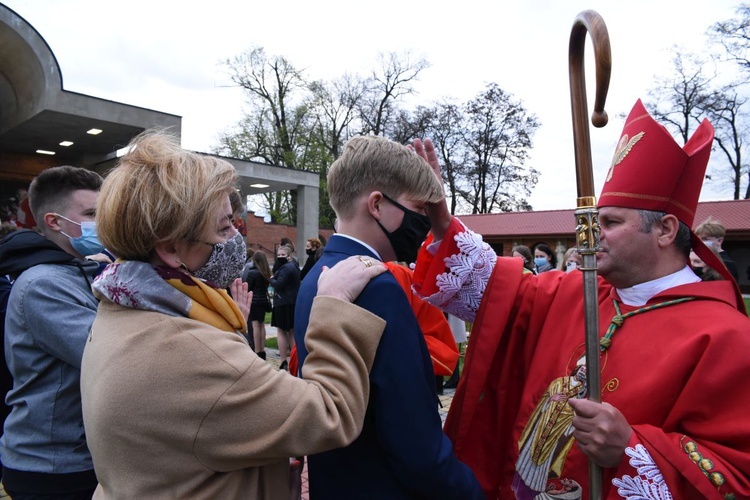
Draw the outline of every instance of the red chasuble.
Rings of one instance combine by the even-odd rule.
[[[635,432],[618,468],[604,470],[604,498],[659,498],[667,487],[674,498],[750,498],[750,320],[736,310],[733,286],[722,281],[677,286],[652,298],[648,305],[691,296],[693,300],[630,316],[614,333],[610,348],[601,355],[602,401],[611,404],[623,413]],[[444,429],[454,444],[457,457],[472,468],[489,498],[588,498],[588,464],[571,434],[572,411],[566,400],[572,397],[586,397],[584,355],[584,318],[581,272],[563,273],[523,274],[520,259],[499,258],[491,275],[476,316],[463,373]],[[447,279],[444,258],[459,252],[453,237],[464,229],[455,220],[434,257],[422,247],[415,274],[415,289],[426,298],[439,290],[438,281]],[[614,300],[620,301],[614,289],[601,279],[599,283],[599,313],[602,335],[615,315]],[[638,309],[620,304],[622,314]]]

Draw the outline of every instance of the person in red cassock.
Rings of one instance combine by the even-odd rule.
[[[472,468],[489,498],[552,499],[589,498],[588,460],[604,468],[603,498],[750,498],[750,324],[738,288],[722,264],[691,230],[713,139],[713,126],[705,119],[684,147],[678,146],[665,128],[652,119],[639,99],[628,116],[598,203],[601,251],[597,256],[599,289],[601,404],[587,400],[582,272],[549,272],[537,276],[524,271],[521,259],[496,257],[490,247],[449,213],[443,202],[429,206],[433,236],[421,249],[414,275],[414,289],[432,304],[475,324],[463,373],[444,428],[454,444],[457,457]],[[722,272],[725,281],[700,282],[687,264],[691,248],[709,265]],[[429,140],[414,143],[415,150],[440,173],[434,148]]]
[[[432,362],[434,374],[438,376],[449,376],[453,373],[459,354],[449,323],[440,309],[428,303],[412,293],[413,271],[407,267],[392,261],[384,263],[404,290],[418,322],[426,343]]]

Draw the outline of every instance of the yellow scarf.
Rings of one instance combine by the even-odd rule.
[[[94,293],[115,303],[130,308],[155,311],[170,315],[186,317],[208,324],[224,331],[246,333],[248,329],[246,319],[235,302],[224,289],[218,289],[180,270],[164,266],[153,266],[149,263],[138,261],[126,261],[118,259],[115,263],[107,266],[93,282]]]
[[[188,311],[188,317],[205,323],[225,331],[247,333],[247,322],[236,303],[224,289],[215,289],[202,281],[192,276],[182,274],[181,278],[165,278],[166,282],[189,297],[192,303]],[[186,279],[192,280],[191,284],[184,283]]]

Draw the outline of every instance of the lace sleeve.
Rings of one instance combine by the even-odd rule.
[[[443,257],[444,266],[444,272],[437,274],[434,278],[437,292],[428,296],[422,296],[423,299],[449,313],[466,321],[473,322],[480,305],[482,297],[495,265],[497,257],[493,249],[484,241],[480,235],[471,231],[459,221],[461,229],[453,234],[447,233],[445,239],[432,245],[439,247],[434,251],[435,257]],[[432,249],[427,249],[432,253]]]
[[[626,475],[611,480],[616,489],[621,498],[644,500],[648,499],[663,500],[672,500],[673,497],[663,477],[661,472],[646,448],[642,444],[638,444],[634,447],[629,447],[624,451],[629,458],[630,466],[637,471],[637,475],[633,476]]]

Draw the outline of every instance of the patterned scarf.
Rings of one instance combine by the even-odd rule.
[[[190,318],[208,324],[224,331],[247,333],[247,323],[236,303],[225,290],[212,287],[206,282],[175,269],[164,266],[153,266],[145,262],[117,260],[114,264],[109,265],[95,280],[93,286],[95,294],[124,307],[157,312],[173,316]]]

